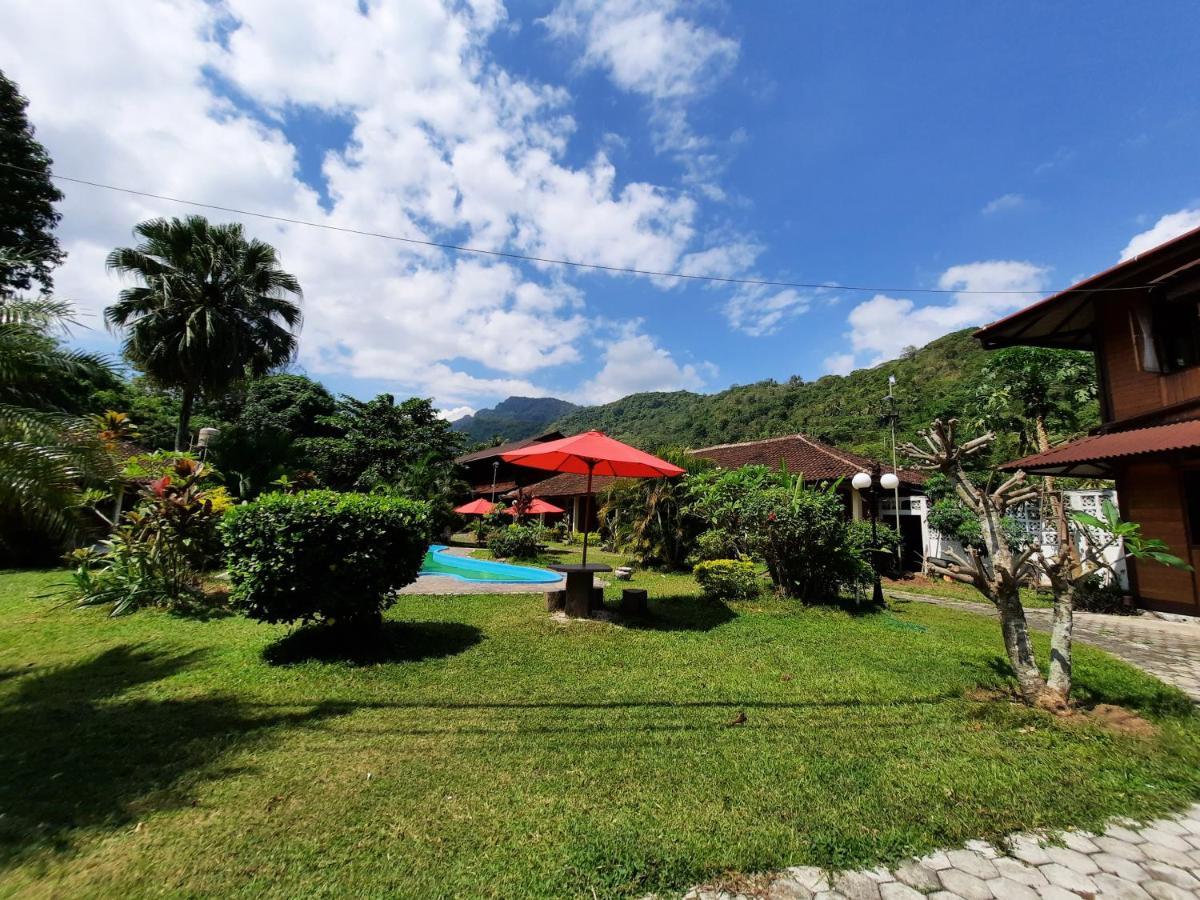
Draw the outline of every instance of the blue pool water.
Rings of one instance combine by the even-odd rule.
[[[528,583],[551,583],[561,580],[559,574],[535,567],[515,565],[448,554],[446,545],[432,545],[426,553],[419,574],[448,576],[471,582]]]

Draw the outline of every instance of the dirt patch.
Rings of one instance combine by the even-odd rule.
[[[967,700],[981,703],[1002,701],[1005,702],[1011,702],[1015,699],[1015,695],[1009,692],[994,688],[988,688],[977,686],[966,691],[964,695]]]
[[[1133,711],[1113,704],[1100,704],[1095,707],[1082,713],[1093,723],[1116,733],[1149,738],[1159,735],[1159,728]]]

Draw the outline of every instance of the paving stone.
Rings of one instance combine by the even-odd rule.
[[[1099,896],[1106,899],[1111,897],[1115,900],[1151,900],[1150,896],[1137,884],[1132,881],[1106,873],[1100,873],[1093,877],[1100,891]]]
[[[952,864],[949,860],[945,852],[939,851],[921,858],[917,861],[921,864],[935,871],[950,868]]]
[[[1024,884],[1005,878],[997,878],[986,881],[986,883],[996,900],[1038,900],[1039,896],[1034,889]]]
[[[1009,847],[1012,856],[1028,864],[1036,866],[1050,863],[1051,861],[1044,847],[1033,837],[1022,835],[1010,840]]]
[[[929,900],[965,900],[961,896],[953,892],[945,890],[941,890],[928,895]]]
[[[1077,893],[1082,892],[1095,893],[1095,884],[1088,875],[1082,874],[1059,864],[1051,864],[1039,867],[1043,875],[1053,884]]]
[[[1169,833],[1156,827],[1144,828],[1141,833],[1147,844],[1165,847],[1183,852],[1192,849],[1189,844],[1177,835]]]
[[[1200,888],[1200,880],[1195,877],[1184,869],[1156,862],[1148,862],[1143,865],[1144,870],[1150,875],[1153,880],[1164,881],[1195,892]]]
[[[880,893],[883,900],[925,900],[925,895],[906,884],[896,881],[880,884]]]
[[[1147,843],[1140,846],[1147,859],[1186,869],[1192,867],[1194,863],[1189,853],[1156,844]]]
[[[1181,836],[1188,834],[1187,828],[1180,823],[1177,819],[1163,819],[1155,822],[1153,826],[1156,829],[1165,833]]]
[[[848,900],[839,891],[821,891],[814,895],[814,900]]]
[[[885,867],[880,866],[870,870],[864,870],[864,874],[880,884],[896,881],[896,879],[893,873]]]
[[[1099,867],[1087,855],[1066,847],[1047,847],[1046,850],[1053,863],[1064,866],[1078,873],[1087,875],[1099,871]]]
[[[1038,869],[1013,858],[1003,857],[993,861],[1001,877],[1032,887],[1047,884],[1047,880]]]
[[[1150,879],[1140,864],[1111,854],[1102,852],[1091,857],[1103,872],[1111,874],[1130,881],[1138,882]]]
[[[829,881],[825,871],[817,867],[804,866],[802,867],[792,867],[786,870],[786,876],[796,881],[814,893],[830,891]]]
[[[977,840],[969,840],[964,845],[965,849],[972,851],[987,859],[996,859],[1000,854],[994,846],[987,841]]]
[[[1144,840],[1139,832],[1120,824],[1111,824],[1105,829],[1105,834],[1130,843],[1140,843]]]
[[[980,855],[974,850],[952,850],[946,854],[954,868],[981,879],[986,879],[998,877],[998,871],[992,861]]]
[[[992,894],[991,890],[983,879],[956,868],[950,868],[938,873],[943,886],[948,890],[968,900],[992,900]]]
[[[1064,844],[1069,848],[1078,852],[1086,854],[1090,854],[1098,852],[1099,848],[1092,839],[1096,836],[1088,832],[1067,832],[1060,835],[1059,836]]]
[[[1048,884],[1045,886],[1037,888],[1039,895],[1045,900],[1079,900],[1080,895],[1070,891],[1060,886],[1052,884]]]
[[[813,892],[796,880],[791,878],[780,878],[772,882],[766,893],[768,900],[811,900]]]
[[[1111,836],[1102,836],[1095,839],[1095,843],[1099,846],[1102,851],[1125,859],[1137,862],[1146,859],[1145,855],[1140,847],[1123,839]]]
[[[1153,880],[1146,882],[1141,885],[1144,891],[1157,900],[1194,900],[1195,894],[1190,891],[1180,888],[1167,882]]]
[[[851,900],[880,900],[879,884],[866,874],[861,872],[850,871],[841,873],[834,878],[833,888]]]
[[[1200,835],[1193,835],[1189,834],[1184,836],[1184,840],[1188,842],[1194,849],[1200,849]]]
[[[935,891],[941,886],[936,871],[914,860],[906,863],[898,868],[895,873],[900,882],[919,891]]]

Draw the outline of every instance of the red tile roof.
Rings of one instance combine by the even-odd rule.
[[[524,489],[531,497],[558,497],[581,496],[586,493],[587,476],[569,473],[562,473]],[[592,482],[593,493],[599,493],[607,489],[616,479],[608,476],[594,476]]]
[[[1111,460],[1133,456],[1200,448],[1200,420],[1190,420],[1170,424],[1088,436],[1043,453],[1035,454],[1006,464],[1001,468],[1011,471],[1020,469],[1033,474],[1092,476],[1106,477],[1112,474]]]
[[[827,481],[839,478],[848,478],[861,471],[869,471],[877,461],[819,442],[800,433],[763,440],[719,445],[688,451],[694,455],[709,459],[722,468],[737,468],[749,465],[762,465],[777,468],[783,463],[791,473],[800,474],[810,481]],[[922,473],[901,468],[897,473],[902,483],[915,487],[924,484],[925,477]],[[885,472],[892,467],[879,462]]]

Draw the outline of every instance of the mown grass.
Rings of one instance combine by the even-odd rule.
[[[1076,664],[1082,699],[1132,706],[1161,727],[1156,738],[1126,737],[977,696],[971,688],[1009,683],[996,625],[977,615],[915,603],[863,616],[766,600],[732,608],[701,601],[688,577],[638,573],[652,593],[651,616],[641,624],[552,623],[540,595],[405,596],[389,614],[386,638],[366,654],[230,616],[202,620],[149,611],[110,621],[100,610],[74,611],[37,599],[61,573],[0,574],[0,895],[125,896],[150,895],[609,897],[670,893],[723,873],[803,864],[864,865],[973,838],[1041,826],[1094,826],[1109,815],[1152,816],[1200,799],[1200,724],[1183,695],[1099,652],[1081,649]],[[740,710],[746,724],[726,727]]]
[[[915,594],[921,594],[945,599],[987,604],[989,602],[972,586],[958,582],[935,579],[919,575],[898,579],[884,579],[884,591],[895,590]],[[1046,593],[1027,588],[1020,588],[1021,604],[1027,608],[1037,608],[1048,609],[1053,607],[1052,598]]]

